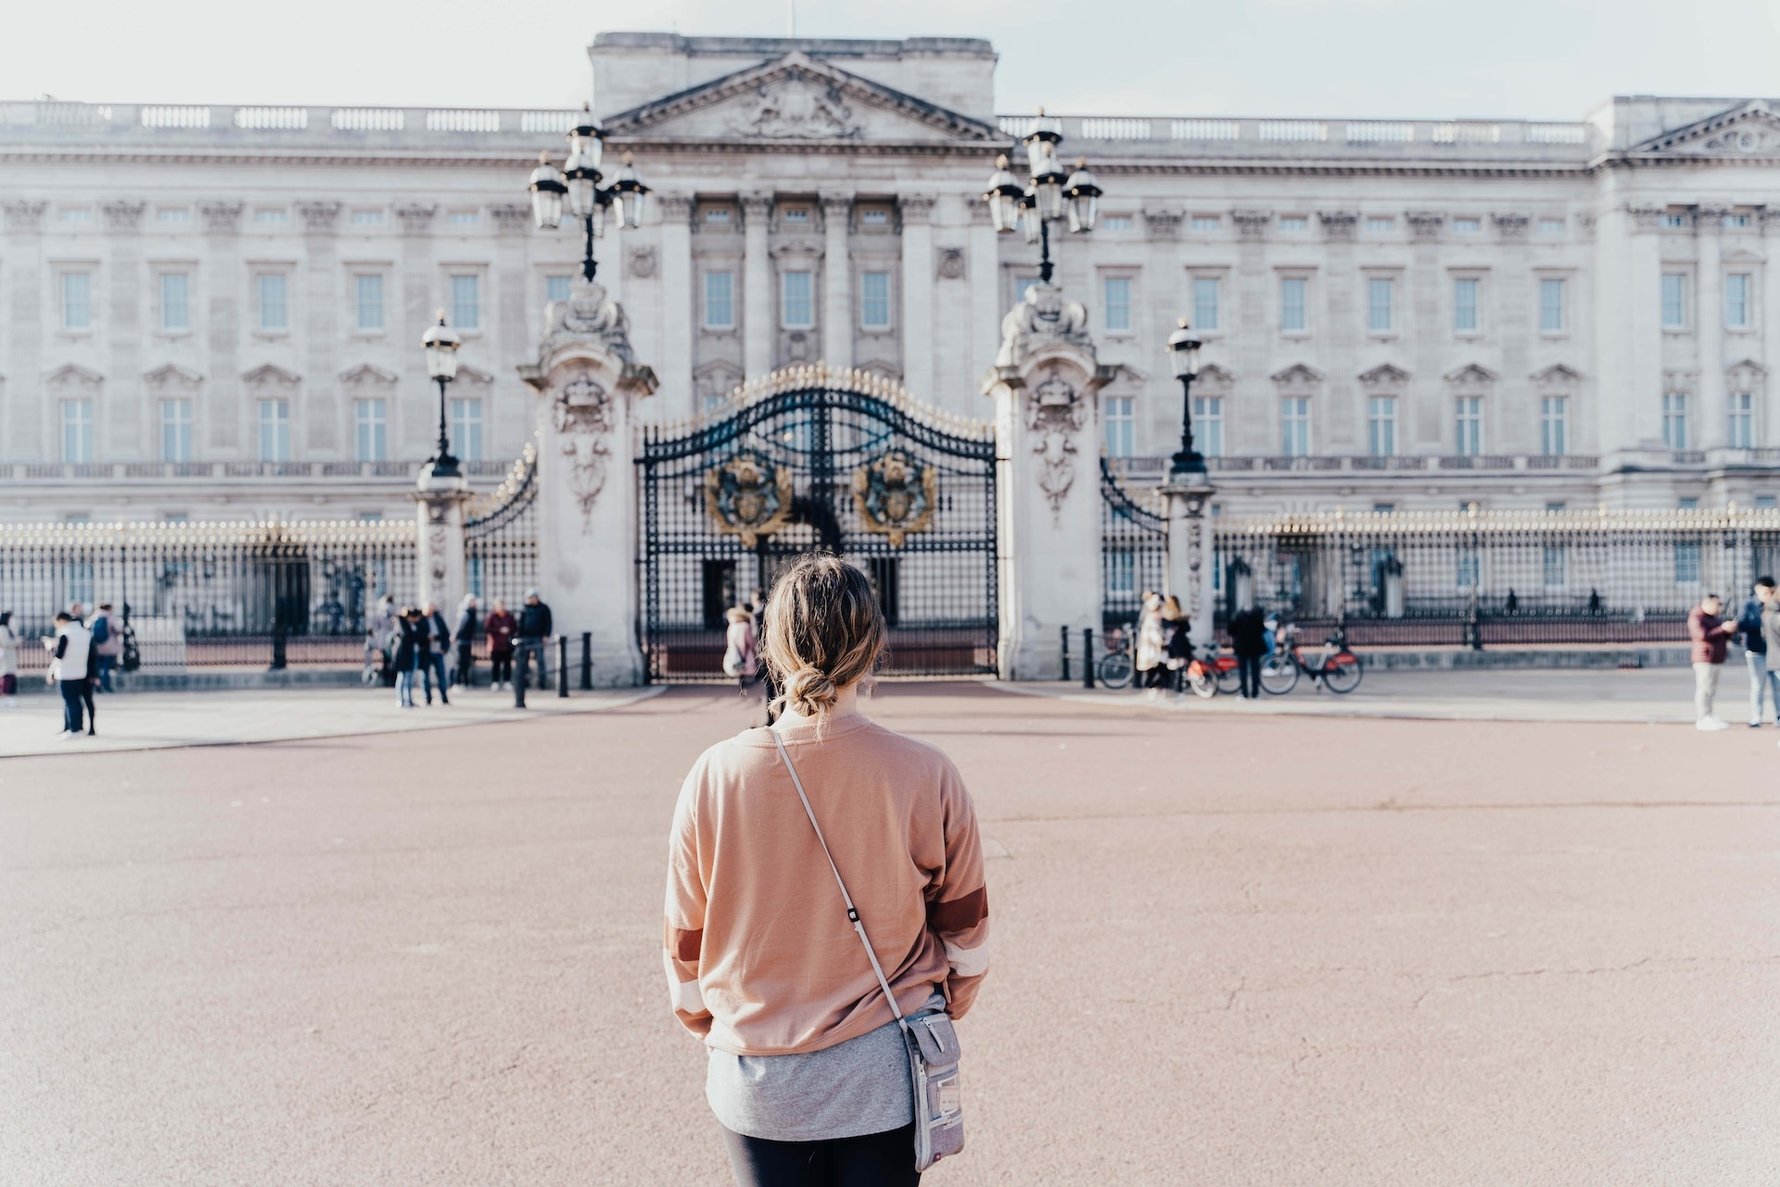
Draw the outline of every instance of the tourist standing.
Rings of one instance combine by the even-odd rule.
[[[508,611],[503,599],[497,598],[492,601],[491,610],[484,623],[484,630],[488,640],[491,664],[491,692],[510,688],[513,664],[514,640],[517,625],[513,615]]]
[[[758,670],[757,643],[752,606],[743,605],[727,610],[726,647],[722,665],[724,673],[738,681],[738,695],[745,695]]]
[[[1169,675],[1165,663],[1165,637],[1162,622],[1162,599],[1154,591],[1145,591],[1142,597],[1141,608],[1136,630],[1134,662],[1141,686],[1149,700],[1159,700]]]
[[[706,1098],[722,1130],[734,1178],[743,1187],[786,1184],[916,1185],[910,1055],[872,960],[878,961],[900,1014],[966,1016],[988,969],[988,904],[980,839],[972,802],[954,765],[937,747],[891,732],[860,713],[858,691],[886,647],[886,627],[865,574],[831,555],[806,555],[778,577],[767,607],[763,657],[784,690],[777,727],[748,730],[709,749],[696,761],[680,792],[671,833],[663,960],[675,1017],[708,1047]],[[869,957],[849,918],[863,920],[876,957]],[[855,907],[848,910],[812,820]]]
[[[1695,696],[1696,728],[1703,731],[1719,731],[1728,728],[1728,724],[1714,714],[1714,702],[1718,684],[1727,653],[1728,639],[1737,631],[1736,622],[1727,622],[1720,617],[1723,607],[1722,601],[1717,594],[1709,592],[1689,614],[1687,623],[1691,645],[1690,657],[1695,675]]]
[[[65,740],[80,736],[86,724],[83,720],[83,707],[91,696],[88,680],[89,661],[92,657],[90,632],[71,611],[56,614],[54,638],[43,638],[44,647],[52,654],[51,678],[57,684],[63,703],[64,721],[61,733]]]
[[[460,605],[454,635],[456,643],[456,662],[452,683],[462,686],[473,686],[473,645],[478,630],[479,602],[474,594],[466,594]]]
[[[419,610],[413,607],[406,607],[401,611],[391,638],[392,663],[395,671],[395,686],[400,708],[414,709],[413,690],[416,672],[420,669],[426,633]]]
[[[1170,595],[1164,601],[1161,614],[1161,619],[1164,636],[1165,665],[1169,673],[1169,688],[1177,698],[1184,698],[1187,691],[1187,670],[1195,655],[1190,637],[1190,621],[1176,596]]]
[[[525,697],[530,665],[534,658],[537,664],[539,688],[543,688],[546,678],[545,650],[553,628],[552,616],[549,607],[542,601],[537,589],[526,590],[524,605],[517,619],[515,656],[516,676],[513,682],[516,708],[525,708]]]
[[[113,616],[112,603],[99,603],[98,609],[88,625],[92,635],[93,646],[97,661],[98,690],[105,693],[114,692],[112,674],[123,651],[123,636]]]
[[[19,639],[11,624],[12,610],[0,611],[0,706],[16,709],[18,651]]]
[[[1250,603],[1232,616],[1228,625],[1232,648],[1238,666],[1240,695],[1246,699],[1257,699],[1261,693],[1260,672],[1262,658],[1268,653],[1266,620],[1260,606]]]
[[[1759,728],[1762,722],[1764,706],[1771,698],[1776,718],[1776,723],[1780,725],[1780,674],[1769,667],[1769,657],[1763,622],[1765,611],[1775,598],[1776,585],[1772,576],[1759,577],[1737,623],[1738,631],[1745,649],[1744,657],[1750,680],[1750,697],[1749,728]]]
[[[385,687],[393,687],[396,670],[394,652],[394,641],[399,635],[402,615],[391,595],[385,594],[376,603],[367,633],[380,661],[378,677]]]
[[[436,678],[441,704],[449,705],[446,658],[450,651],[451,636],[447,625],[435,602],[427,601],[423,609],[423,626],[426,636],[426,648],[422,654],[422,679],[427,705],[432,703],[433,684]]]

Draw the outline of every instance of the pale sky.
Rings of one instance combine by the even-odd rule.
[[[976,36],[991,39],[999,53],[997,109],[1016,113],[1042,104],[1059,113],[1548,118],[1577,119],[1614,93],[1780,97],[1780,0],[1500,0],[1467,4],[1449,0],[947,0],[796,0],[799,35],[834,37]],[[482,0],[313,0],[270,7],[233,0],[94,0],[57,4],[16,0],[0,20],[0,99],[59,98],[95,101],[528,107],[577,106],[592,85],[584,47],[600,30],[671,30],[689,34],[783,36],[789,31],[791,0],[629,0],[621,5],[539,0],[497,4]]]

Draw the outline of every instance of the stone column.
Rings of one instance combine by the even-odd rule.
[[[821,196],[824,229],[823,318],[821,355],[833,370],[845,370],[853,366],[855,319],[853,309],[849,242],[851,195],[826,193]]]
[[[1780,208],[1767,208],[1760,213],[1765,258],[1757,291],[1753,296],[1761,316],[1762,332],[1760,352],[1755,356],[1766,361],[1766,371],[1762,379],[1762,389],[1756,396],[1755,445],[1770,447],[1780,442],[1780,374],[1776,374],[1775,359],[1780,356]]]
[[[299,306],[303,329],[301,344],[304,407],[292,409],[293,419],[302,430],[303,442],[293,442],[292,456],[301,459],[351,458],[353,454],[349,413],[341,409],[335,365],[342,339],[336,240],[334,230],[341,206],[340,202],[299,202],[305,237]],[[386,296],[386,326],[390,314]]]
[[[1326,268],[1323,289],[1323,316],[1317,333],[1326,344],[1324,357],[1328,359],[1327,408],[1320,452],[1366,453],[1367,391],[1354,380],[1361,368],[1360,344],[1364,341],[1359,303],[1363,287],[1355,259],[1355,234],[1359,213],[1351,210],[1320,211],[1318,217],[1324,236]],[[1401,422],[1396,443],[1400,453],[1413,453]],[[1400,421],[1408,414],[1407,406],[1399,409]],[[1197,630],[1197,615],[1192,615]]]
[[[662,195],[654,205],[660,217],[661,259],[659,263],[660,284],[662,384],[682,406],[657,414],[671,417],[693,415],[700,411],[699,398],[693,383],[695,326],[701,297],[694,289],[695,279],[692,262],[691,221],[694,200],[687,194]]]
[[[1065,301],[1059,287],[1036,284],[1004,320],[1002,344],[994,366],[985,377],[982,389],[995,400],[998,461],[999,609],[999,672],[1003,679],[1050,680],[1060,676],[1060,630],[1101,626],[1101,501],[1097,460],[1102,429],[1098,393],[1115,371],[1098,364],[1083,305]]]
[[[1215,604],[1214,583],[1215,549],[1209,512],[1213,487],[1206,472],[1202,469],[1171,475],[1159,488],[1166,502],[1168,554],[1166,592],[1178,597],[1191,623],[1189,638],[1196,648],[1210,645],[1214,635]]]
[[[207,241],[210,275],[205,278],[207,309],[203,330],[209,348],[209,372],[194,414],[209,456],[242,457],[241,442],[250,415],[241,398],[239,354],[247,308],[257,302],[254,277],[242,275],[237,227],[244,204],[238,201],[218,200],[198,203]]]
[[[594,684],[603,688],[640,684],[645,670],[636,635],[636,489],[632,471],[636,403],[657,389],[655,372],[633,361],[625,313],[598,283],[576,282],[568,301],[553,303],[537,362],[519,367],[520,377],[538,393],[536,413],[541,442],[536,476],[539,578],[543,600],[552,607],[557,634],[591,634]]]
[[[742,317],[744,338],[744,377],[748,380],[763,377],[773,369],[777,316],[772,263],[768,251],[768,223],[772,202],[770,194],[752,193],[741,196],[744,226],[744,272]]]
[[[1405,213],[1412,239],[1411,264],[1405,279],[1409,289],[1407,315],[1398,335],[1410,352],[1410,370],[1418,391],[1425,394],[1411,400],[1407,418],[1400,417],[1399,438],[1407,453],[1438,454],[1444,451],[1447,404],[1444,385],[1438,388],[1439,394],[1431,397],[1442,372],[1441,360],[1452,339],[1451,322],[1443,319],[1442,290],[1451,282],[1439,265],[1439,246],[1446,215],[1437,211],[1416,210]]]
[[[94,461],[155,458],[149,434],[159,412],[134,393],[140,390],[143,369],[142,348],[145,341],[144,306],[154,311],[159,305],[158,282],[144,273],[140,226],[146,201],[120,200],[101,204],[110,240],[109,265],[103,274],[110,290],[102,333],[109,347],[107,395],[94,403]],[[129,400],[127,407],[112,407],[114,402]]]
[[[433,600],[449,620],[467,590],[466,554],[464,528],[465,506],[470,497],[467,480],[461,476],[435,476],[431,462],[420,469],[415,497],[418,521],[418,546],[416,584],[417,605]]]
[[[930,195],[904,195],[899,200],[902,228],[901,256],[903,385],[919,399],[938,404],[934,391],[933,348],[934,244],[931,217],[935,199]]]
[[[1616,341],[1629,343],[1629,371],[1627,385],[1617,392],[1603,386],[1598,388],[1602,402],[1619,401],[1630,409],[1622,421],[1629,430],[1620,448],[1637,449],[1649,444],[1659,448],[1662,438],[1661,399],[1663,385],[1663,338],[1661,326],[1660,276],[1662,269],[1660,249],[1662,208],[1639,207],[1628,211],[1632,224],[1626,258],[1623,338],[1601,338],[1603,344]],[[1606,253],[1598,246],[1595,259],[1601,260]]]
[[[48,401],[36,396],[31,378],[43,374],[44,318],[46,304],[60,310],[61,294],[55,277],[43,260],[41,227],[46,201],[11,200],[0,206],[7,235],[7,281],[11,290],[10,375],[0,375],[0,423],[8,426],[9,460],[40,461],[56,456],[48,439]]]
[[[1694,420],[1694,434],[1689,446],[1707,449],[1728,446],[1728,405],[1725,373],[1722,250],[1722,209],[1703,206],[1695,212],[1698,255],[1696,339],[1699,370],[1699,408]]]
[[[436,434],[436,392],[428,400],[412,404],[400,397],[431,387],[425,371],[424,353],[406,346],[435,321],[439,309],[450,304],[449,282],[436,274],[432,228],[439,208],[436,203],[414,202],[396,205],[395,212],[401,224],[399,304],[387,304],[387,341],[396,345],[395,368],[401,380],[387,402],[387,441],[391,458],[429,454]],[[472,329],[460,326],[477,350],[487,338],[487,285],[482,285],[484,324]]]
[[[1272,344],[1279,339],[1271,323],[1277,303],[1277,291],[1267,267],[1265,238],[1271,219],[1271,212],[1238,208],[1230,215],[1238,238],[1237,261],[1230,292],[1226,292],[1220,312],[1226,344],[1234,356],[1233,363],[1247,398],[1232,399],[1226,406],[1226,450],[1273,455],[1280,453],[1279,400],[1275,385],[1267,381]]]

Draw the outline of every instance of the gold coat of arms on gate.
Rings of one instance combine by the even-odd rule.
[[[760,537],[772,534],[787,522],[792,510],[793,494],[792,479],[790,473],[755,453],[743,452],[708,471],[705,476],[704,489],[707,513],[720,533],[739,535],[745,548],[754,548]]]
[[[937,473],[931,465],[914,461],[901,449],[892,449],[874,461],[861,465],[853,474],[853,495],[859,516],[868,531],[888,536],[892,547],[901,548],[907,534],[924,531],[930,527],[937,502]]]

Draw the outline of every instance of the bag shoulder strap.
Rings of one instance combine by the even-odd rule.
[[[869,960],[894,1017],[900,1022],[904,1018],[867,935],[860,917],[828,848],[801,779],[778,730],[770,729],[780,757],[787,769],[846,905],[847,917],[865,949]]]

